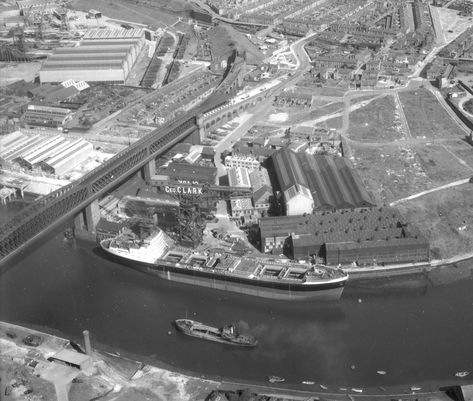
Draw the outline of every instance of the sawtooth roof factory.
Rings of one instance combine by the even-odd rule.
[[[79,46],[58,48],[44,63],[39,73],[41,83],[50,82],[60,82],[68,80],[124,84],[145,43],[144,29],[119,29],[107,30],[97,29],[87,32]]]
[[[10,163],[15,163],[27,170],[40,170],[56,176],[61,176],[73,169],[90,157],[93,151],[93,145],[89,142],[83,139],[69,140],[62,136],[48,137],[43,137],[39,135],[29,136],[22,134],[19,130],[3,137],[0,143],[0,158]]]

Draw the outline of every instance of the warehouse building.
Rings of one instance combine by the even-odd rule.
[[[48,138],[44,140],[39,144],[32,149],[26,152],[23,152],[15,161],[23,167],[31,170],[39,166],[40,162],[59,153],[63,150],[70,146],[70,141],[60,136],[56,136],[58,137]]]
[[[38,135],[36,135],[29,137],[23,134],[6,144],[0,150],[0,156],[8,162],[12,162],[22,155],[22,154],[34,149],[41,144],[44,140],[44,138]]]
[[[268,217],[260,220],[261,244],[263,253],[284,253],[288,256],[298,259],[307,259],[313,256],[321,258],[329,265],[348,264],[364,265],[429,261],[429,242],[415,229],[402,220],[401,216],[397,210],[389,207],[369,207],[354,209],[344,209],[329,211],[319,211],[307,216]]]
[[[29,170],[36,169],[40,169],[48,173],[60,176],[74,168],[88,158],[93,150],[93,145],[82,139],[71,141],[62,136],[49,137],[45,137],[38,135],[28,136],[18,131],[3,137],[0,143],[0,157],[6,161],[12,163],[17,163],[22,167]]]
[[[51,82],[61,82],[67,80],[124,84],[145,43],[143,30],[131,30],[119,29],[117,30],[93,30],[85,35],[79,46],[58,48],[45,62],[40,71],[40,83]]]
[[[248,169],[240,167],[238,168],[229,168],[228,170],[228,174],[229,186],[234,187],[245,187],[250,188],[251,186],[250,178]]]
[[[268,172],[265,168],[261,168],[258,170],[254,170],[249,173],[250,182],[253,190],[253,200],[254,206],[260,215],[264,215],[269,210],[271,202],[273,195],[273,191],[270,179]]]
[[[41,168],[48,173],[60,176],[68,172],[87,159],[91,154],[93,150],[93,145],[90,143],[82,139],[78,139],[54,155],[41,162]]]
[[[295,215],[310,213],[314,210],[331,210],[335,209],[373,206],[374,203],[355,170],[351,168],[347,160],[341,157],[325,155],[312,155],[304,152],[296,153],[288,149],[282,149],[271,156],[272,166],[283,198],[281,202],[286,215]]]
[[[314,200],[310,191],[308,182],[306,176],[298,159],[298,155],[294,152],[282,149],[271,157],[280,191],[281,189],[283,210],[287,216],[301,215],[305,213],[312,213],[314,206]]]
[[[60,107],[40,105],[30,104],[27,109],[23,117],[23,119],[26,125],[35,126],[44,126],[58,128],[56,127],[61,127],[69,121],[72,117],[74,113],[71,109],[64,108]]]

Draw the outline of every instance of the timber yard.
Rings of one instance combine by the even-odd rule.
[[[325,384],[318,378],[294,376],[279,366],[278,351],[267,349],[268,333],[247,324],[213,320],[208,299],[233,304],[228,310],[244,310],[255,319],[266,306],[290,320],[315,306],[323,315],[343,301],[345,285],[350,293],[346,303],[368,308],[356,294],[380,293],[389,298],[393,288],[416,292],[418,281],[428,286],[440,279],[443,286],[471,284],[473,265],[473,5],[467,0],[119,0],[4,0],[0,5],[0,285],[5,300],[0,308],[0,398],[7,400],[280,400],[473,400],[473,358],[449,373],[411,377],[383,381],[391,372],[377,368],[377,381],[356,376],[359,362],[349,364],[342,381]],[[207,378],[199,377],[199,367],[170,359],[167,352],[131,349],[126,358],[108,347],[122,348],[119,340],[96,346],[94,332],[106,327],[90,327],[88,318],[70,332],[58,323],[17,316],[7,288],[8,276],[30,264],[32,256],[58,244],[58,235],[62,242],[57,251],[79,267],[82,256],[99,269],[132,274],[125,265],[140,271],[129,280],[160,286],[171,309],[183,312],[181,303],[187,300],[186,315],[171,318],[199,328],[201,338],[251,339],[258,347],[243,352],[255,366],[271,360],[265,383],[238,374],[236,380],[206,364]],[[199,305],[212,326],[187,319],[187,312]],[[166,329],[162,342],[189,344],[172,329]],[[42,264],[58,264],[53,250]],[[158,355],[145,365],[142,353]],[[236,355],[231,361],[250,371]],[[34,293],[25,282],[25,300]],[[465,317],[464,336],[472,323]],[[57,281],[68,279],[65,270]]]

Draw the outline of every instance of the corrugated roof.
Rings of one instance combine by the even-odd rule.
[[[78,70],[76,69],[85,70],[97,70],[110,69],[114,70],[121,69],[123,64],[123,61],[112,62],[107,62],[99,63],[79,64],[81,65],[75,64],[58,64],[54,63],[48,64],[44,64],[41,70],[43,71],[62,70]]]
[[[60,48],[56,49],[52,56],[59,55],[68,55],[94,53],[111,53],[128,52],[131,46],[122,44],[121,45],[107,46],[82,46],[70,48]]]
[[[286,191],[293,186],[297,184],[308,188],[308,183],[305,175],[302,169],[296,153],[286,149],[282,149],[273,154],[272,157],[273,163],[280,187],[281,191],[285,192]]]
[[[55,61],[63,62],[70,60],[75,62],[83,60],[106,60],[115,59],[122,60],[129,53],[125,51],[120,52],[108,53],[99,52],[93,53],[67,54],[58,54],[52,55],[48,57],[48,63]]]
[[[374,207],[367,208],[345,209],[333,211],[319,211],[312,215],[302,216],[287,216],[263,218],[259,221],[262,238],[283,236],[292,233],[296,234],[294,246],[302,246],[309,241],[307,236],[312,234],[314,243],[322,243],[333,242],[391,240],[397,238],[402,238],[423,239],[422,235],[415,230],[410,229],[403,221],[399,212],[395,209],[387,207],[378,208]]]

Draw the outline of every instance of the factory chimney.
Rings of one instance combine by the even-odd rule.
[[[89,330],[84,330],[83,332],[85,347],[85,351],[87,355],[92,356],[92,350],[90,340]]]

